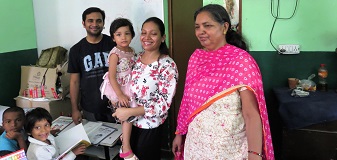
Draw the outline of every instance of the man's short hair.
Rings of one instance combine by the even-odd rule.
[[[6,113],[13,112],[19,112],[23,118],[24,116],[25,118],[25,113],[23,109],[20,107],[15,107],[17,106],[13,107],[10,107],[6,109],[3,113],[2,118],[3,121],[4,119],[4,117]]]
[[[83,12],[82,17],[82,21],[85,22],[86,18],[87,15],[93,13],[93,12],[97,12],[101,13],[103,21],[104,23],[105,19],[105,12],[99,8],[95,7],[92,7],[88,8]]]

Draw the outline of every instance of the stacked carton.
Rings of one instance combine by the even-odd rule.
[[[53,119],[54,119],[63,114],[67,115],[71,113],[71,104],[69,98],[66,98],[66,96],[69,92],[69,75],[67,72],[68,63],[66,63],[62,66],[58,65],[58,67],[54,68],[47,68],[32,66],[21,66],[21,84],[19,94],[19,96],[15,98],[17,106],[27,109],[39,107],[42,107],[48,110],[52,115]]]

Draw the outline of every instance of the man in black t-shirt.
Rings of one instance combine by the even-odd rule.
[[[115,45],[110,37],[101,33],[104,28],[105,13],[100,8],[92,7],[85,10],[82,15],[82,23],[87,32],[87,36],[82,39],[70,49],[69,56],[68,73],[70,73],[70,91],[72,110],[72,118],[75,124],[78,124],[82,119],[81,108],[85,118],[91,121],[100,121],[111,122],[114,120],[111,115],[111,111],[108,107],[108,100],[105,96],[103,101],[100,96],[101,94],[99,88],[103,80],[102,77],[108,70],[108,54]]]

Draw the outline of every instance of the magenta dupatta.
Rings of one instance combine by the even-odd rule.
[[[189,118],[193,112],[197,110],[201,106],[210,98],[216,94],[231,87],[239,85],[246,85],[253,90],[259,105],[259,109],[263,127],[264,153],[266,155],[265,159],[274,160],[274,155],[269,124],[263,89],[262,78],[259,67],[251,55],[245,51],[230,44],[227,44],[217,50],[208,52],[198,48],[192,55],[189,60],[183,98],[180,107],[177,123],[178,122],[176,133],[177,134],[183,135],[187,133],[188,125],[194,118]]]

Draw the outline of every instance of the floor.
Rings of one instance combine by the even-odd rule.
[[[173,154],[169,151],[162,151],[162,156],[161,160],[173,160],[174,158],[173,159]],[[103,159],[92,157],[85,157],[87,158],[79,157],[81,158],[76,158],[76,160],[101,160]],[[118,156],[113,159],[111,160],[122,160],[124,159],[120,158]]]

